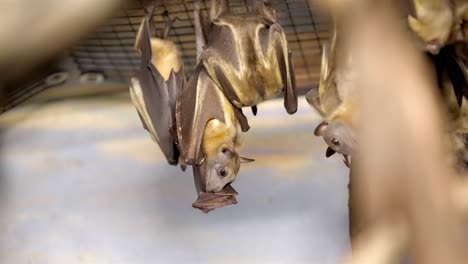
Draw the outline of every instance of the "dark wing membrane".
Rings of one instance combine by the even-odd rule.
[[[453,58],[456,62],[458,66],[458,76],[455,76],[451,77],[454,89],[458,90],[457,92],[467,99],[468,99],[468,66],[467,62],[462,60],[460,57],[457,56]],[[449,70],[449,76],[451,72]],[[459,104],[461,107],[461,102]]]
[[[291,54],[287,47],[287,42],[286,37],[282,28],[279,24],[275,23],[270,28],[271,41],[275,44],[275,50],[277,58],[278,64],[283,82],[284,92],[284,104],[286,111],[290,114],[294,114],[297,110],[298,99],[297,99],[295,83],[295,76],[293,67],[291,59]]]
[[[182,70],[177,74],[172,73],[170,79],[166,82],[151,62],[152,55],[150,41],[148,19],[144,19],[141,40],[142,63],[140,69],[135,78],[131,80],[130,92],[132,100],[138,111],[144,127],[151,135],[153,139],[157,142],[169,163],[175,165],[178,161],[178,152],[175,144],[176,140],[172,133],[172,129],[174,125],[174,99],[183,82],[178,81],[183,78]]]
[[[217,119],[225,123],[223,103],[222,100],[224,96],[211,79],[206,72],[204,66],[200,63],[190,78],[187,85],[181,92],[176,104],[176,111],[177,133],[180,152],[186,163],[190,165],[199,165],[203,162],[204,158],[202,147],[202,142],[205,128],[208,121],[212,119]]]
[[[437,70],[439,85],[441,88],[443,85],[443,74],[446,73],[452,85],[457,102],[460,108],[464,97],[468,100],[468,66],[466,62],[460,57],[456,53],[453,47],[444,47],[440,52],[435,58],[436,70]]]
[[[326,117],[326,113],[322,110],[320,103],[320,101],[318,87],[313,87],[306,95],[306,100],[322,117]]]
[[[206,46],[207,42],[208,42],[209,30],[211,26],[211,22],[202,15],[200,10],[201,0],[195,0],[194,3],[194,22],[195,30],[196,42],[197,58],[197,62],[199,58],[201,53]]]

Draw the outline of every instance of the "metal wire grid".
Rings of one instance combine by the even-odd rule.
[[[71,55],[82,72],[95,71],[101,71],[110,79],[114,81],[128,82],[129,77],[139,68],[139,59],[133,48],[136,33],[144,15],[142,7],[139,1],[129,1],[127,5],[112,17],[106,24],[101,26],[88,38],[71,49]],[[328,39],[328,20],[326,16],[318,13],[318,9],[310,4],[308,0],[273,0],[272,5],[276,12],[288,38],[289,46],[292,51],[298,89],[309,89],[318,82],[320,65],[321,44]],[[157,5],[154,14],[154,20],[158,29],[163,28],[162,13],[167,10],[171,18],[178,18],[170,33],[170,37],[180,48],[185,67],[189,74],[194,69],[196,57],[195,36],[193,22],[193,1],[172,0],[170,1],[162,1],[162,5]],[[242,13],[247,11],[247,0],[230,0],[231,10],[235,13]],[[208,1],[203,1],[202,12],[207,12]]]

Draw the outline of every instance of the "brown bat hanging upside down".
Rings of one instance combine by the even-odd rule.
[[[312,89],[307,93],[306,98],[308,102],[324,119],[316,128],[314,134],[317,136],[321,136],[328,145],[326,152],[326,157],[329,157],[336,153],[343,154],[346,166],[350,167],[350,163],[349,158],[357,146],[356,136],[354,131],[356,127],[358,118],[358,104],[356,96],[355,78],[355,74],[350,56],[338,35],[339,33],[336,25],[331,35],[330,44],[323,46],[320,81],[318,87]]]
[[[415,14],[408,16],[408,24],[412,31],[424,42],[426,50],[432,54],[437,55],[442,47],[457,42],[468,42],[468,1],[464,0],[408,0],[413,4]]]
[[[237,203],[235,196],[236,192],[229,184],[234,181],[242,163],[254,161],[238,154],[243,141],[241,132],[248,130],[247,120],[239,107],[234,106],[225,93],[218,81],[214,81],[207,71],[203,62],[199,64],[186,83],[179,51],[174,44],[166,39],[171,22],[166,18],[167,25],[162,38],[150,38],[151,18],[154,7],[151,1],[146,6],[146,16],[141,26],[137,37],[136,46],[140,52],[142,60],[141,69],[135,78],[132,78],[130,90],[132,98],[145,128],[159,145],[171,165],[181,164],[184,169],[186,165],[192,165],[197,191],[199,195],[198,200],[192,205],[206,212],[224,206]],[[202,53],[201,48],[210,45],[209,37],[212,33],[210,24],[202,21],[199,8],[195,12],[197,39],[198,54]],[[229,60],[227,53],[219,50],[217,55],[212,55],[211,60]],[[211,14],[216,13],[224,7],[216,1],[212,1]],[[247,41],[246,35],[239,39],[232,36],[224,38],[225,43],[241,41]],[[263,94],[269,91],[266,86],[261,90],[256,90],[257,93]],[[251,14],[252,22],[258,14]],[[204,28],[199,27],[203,24]]]
[[[286,36],[277,19],[276,12],[272,9],[268,0],[253,0],[248,13],[237,15],[230,13],[228,0],[212,0],[208,22],[202,17],[199,10],[200,0],[195,0],[195,22],[197,38],[197,57],[206,72],[234,106],[239,110],[243,107],[251,107],[256,115],[256,105],[266,100],[276,98],[284,90],[284,105],[288,113],[293,115],[297,110],[297,98],[295,90],[295,78]]]

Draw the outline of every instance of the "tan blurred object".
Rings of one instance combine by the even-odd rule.
[[[438,101],[435,75],[425,57],[416,47],[400,25],[390,1],[361,1],[350,5],[348,1],[334,2],[339,6],[330,5],[341,10],[347,10],[348,23],[352,38],[349,43],[357,68],[359,81],[361,105],[362,109],[358,137],[361,143],[353,163],[355,166],[352,177],[353,196],[350,205],[358,205],[358,215],[352,213],[353,221],[361,226],[351,230],[359,230],[358,235],[353,238],[353,258],[346,263],[397,263],[408,253],[415,263],[467,263],[465,224],[458,211],[466,206],[460,202],[467,196],[457,187],[462,186],[451,164],[452,157],[444,130],[447,122],[443,117],[441,102]]]
[[[27,71],[64,51],[106,19],[108,15],[122,4],[122,0],[103,0],[99,1],[87,0],[74,1],[52,0],[36,1],[18,0],[1,0],[0,5],[0,15],[1,19],[0,28],[0,68],[1,76],[0,81],[10,80],[19,77]]]

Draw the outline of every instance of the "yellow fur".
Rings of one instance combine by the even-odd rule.
[[[218,154],[223,146],[228,146],[236,152],[238,152],[243,142],[242,132],[241,131],[240,126],[235,115],[233,108],[228,100],[223,96],[221,91],[216,91],[222,94],[223,105],[231,107],[224,107],[225,113],[224,112],[225,123],[222,122],[216,119],[213,119],[208,122],[204,132],[203,141],[203,150],[206,156],[207,161],[211,160],[214,156]]]
[[[171,70],[174,69],[175,73],[179,71],[182,64],[181,60],[181,56],[180,52],[176,46],[172,41],[155,38],[151,38],[151,45],[153,53],[152,59],[153,63],[165,80],[168,80]]]
[[[181,55],[180,51],[175,44],[171,41],[158,38],[150,38],[152,53],[152,61],[158,71],[166,81],[169,77],[170,73],[173,68],[176,73],[180,70],[182,64]],[[140,45],[141,41],[141,36],[143,28],[143,21],[140,26],[135,40],[134,47],[137,52],[141,55]]]
[[[259,24],[252,23],[242,18],[230,17],[217,20],[215,24],[230,27],[232,32],[239,66],[237,67],[230,62],[224,59],[223,54],[219,54],[219,50],[210,48],[203,51],[201,58],[209,74],[219,87],[221,84],[217,80],[214,68],[218,67],[228,78],[239,99],[239,103],[233,99],[232,103],[238,107],[251,106],[256,105],[261,102],[267,100],[277,97],[283,90],[283,82],[275,47],[277,43],[281,43],[285,59],[288,55],[288,47],[286,37],[283,33],[277,32],[271,36],[270,43],[264,55],[261,44],[257,35],[260,30],[264,30],[264,26]],[[289,72],[289,66],[286,62],[286,71]],[[256,90],[260,87],[262,88],[262,93]],[[252,40],[252,44],[248,42],[244,40]]]
[[[436,40],[443,46],[448,42],[451,42],[451,33],[456,21],[449,0],[415,0],[416,18],[409,16],[408,21],[410,28],[426,43]]]

